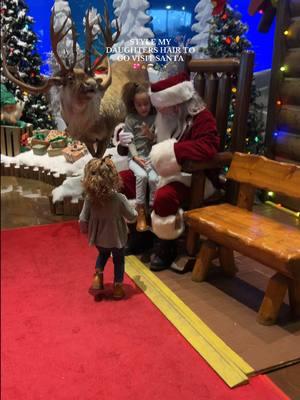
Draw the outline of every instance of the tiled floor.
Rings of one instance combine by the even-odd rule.
[[[48,195],[52,189],[50,186],[40,182],[12,177],[1,177],[1,229],[53,223],[59,221],[71,219],[75,217],[63,217],[51,215],[49,207]],[[300,363],[294,365],[285,367],[269,373],[268,376],[292,399],[300,399]],[[270,213],[283,222],[299,226],[299,220],[297,221],[292,217],[284,213],[268,208],[260,207],[260,212],[266,215]],[[184,279],[182,275],[173,274],[172,280],[175,294],[176,290],[176,279],[180,280]],[[260,279],[258,274],[257,279],[257,287],[260,288]],[[178,289],[176,294],[180,297],[180,290]],[[266,275],[270,272],[266,269]],[[247,274],[246,269],[243,274]],[[161,275],[162,280],[164,280],[163,276]],[[252,280],[256,278],[252,276]],[[181,285],[177,285],[179,289]],[[166,285],[168,283],[166,278]]]

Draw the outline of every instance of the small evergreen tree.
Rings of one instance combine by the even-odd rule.
[[[210,29],[207,49],[203,50],[208,57],[216,58],[221,57],[239,57],[243,51],[251,48],[251,44],[246,37],[248,26],[241,21],[241,15],[227,4],[219,15],[214,15],[210,21]],[[264,127],[263,114],[263,105],[257,103],[256,99],[260,94],[256,87],[254,78],[251,90],[251,97],[248,118],[248,129],[246,137],[246,149],[252,153],[258,153],[262,152]],[[229,123],[226,140],[226,147],[228,147],[231,141],[230,134],[234,115],[235,97],[234,92],[230,108]]]
[[[197,33],[191,38],[190,44],[194,46],[195,54],[194,52],[193,58],[204,58],[204,49],[207,47],[209,35],[209,22],[211,18],[213,6],[211,0],[200,0],[197,4],[194,10],[196,14],[195,18],[197,22],[192,25],[191,30]]]
[[[122,57],[127,55],[130,56],[136,54],[135,48],[144,48],[150,53],[153,45],[144,43],[137,44],[137,43],[132,44],[131,39],[142,40],[146,41],[155,37],[150,27],[145,26],[151,22],[151,17],[146,12],[149,7],[149,2],[146,0],[115,0],[113,4],[115,8],[114,14],[118,19],[119,25],[121,28],[121,33],[117,43],[113,46],[114,52],[110,58],[114,61],[122,59]],[[121,52],[117,49],[126,47],[133,50],[125,53]],[[116,28],[116,21],[114,20],[111,25]]]
[[[37,38],[32,28],[34,22],[33,18],[28,15],[28,7],[24,0],[2,0],[0,9],[1,17],[1,32],[5,37],[7,54],[6,58],[9,66],[18,71],[19,75],[19,79],[28,84],[36,86],[41,85],[42,79],[40,72],[41,59],[36,50]],[[46,98],[42,95],[35,96],[23,91],[13,83],[8,81],[1,72],[1,82],[6,84],[9,91],[13,93],[15,97],[26,103],[23,111],[22,120],[33,124],[35,129],[51,129],[55,126],[48,108],[48,104]],[[1,61],[1,70],[2,68],[2,59]]]

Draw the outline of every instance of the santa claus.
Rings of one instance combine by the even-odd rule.
[[[152,230],[159,240],[154,252],[151,257],[151,269],[156,271],[170,267],[176,256],[176,249],[175,240],[184,232],[183,212],[182,208],[189,198],[191,175],[181,172],[183,163],[187,160],[206,161],[214,157],[219,148],[219,139],[217,132],[215,119],[195,90],[193,84],[186,73],[180,74],[152,84],[150,90],[150,99],[157,111],[156,124],[157,143],[153,146],[150,155],[152,165],[160,177],[159,184],[155,194],[153,209],[151,214]],[[122,171],[121,175],[124,185],[124,193],[131,199],[134,195],[135,182],[133,174],[129,171]],[[120,146],[128,146],[132,139],[132,133],[121,131],[119,135]],[[206,196],[212,194],[214,190],[212,183],[207,179]]]

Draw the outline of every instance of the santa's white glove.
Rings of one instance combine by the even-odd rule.
[[[126,147],[132,142],[133,138],[133,133],[131,132],[126,132],[122,130],[119,134],[119,142],[122,146],[126,146]]]

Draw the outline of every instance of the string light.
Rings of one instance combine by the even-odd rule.
[[[237,88],[233,87],[232,89],[232,93],[236,93],[237,92]]]
[[[274,198],[275,193],[271,191],[267,192],[267,195],[272,198],[273,196]]]
[[[281,100],[277,100],[276,103],[278,106],[281,106],[282,104]]]
[[[286,36],[288,36],[290,34],[289,30],[286,30],[282,33]]]
[[[278,209],[279,210],[287,213],[294,216],[294,217],[299,218],[300,218],[300,212],[298,211],[294,211],[282,206],[283,205],[279,203],[277,204],[269,200],[268,200],[264,203]]]
[[[283,72],[287,71],[287,67],[288,66],[284,65],[280,67],[280,71]]]
[[[240,36],[237,36],[235,39],[235,40],[237,44],[240,40]]]

